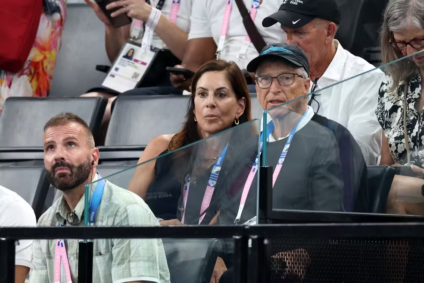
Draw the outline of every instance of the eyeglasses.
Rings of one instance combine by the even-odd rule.
[[[277,80],[281,86],[289,86],[293,84],[296,76],[303,78],[301,75],[294,73],[284,73],[277,76],[278,77],[266,76],[262,76],[256,77],[256,79],[255,80],[259,88],[266,89],[271,87],[273,80],[274,79],[278,79]]]
[[[394,41],[394,40],[390,42],[393,48],[401,51],[405,51],[408,45],[417,50],[421,50],[424,49],[424,39],[423,39],[416,38],[408,42],[404,41]]]

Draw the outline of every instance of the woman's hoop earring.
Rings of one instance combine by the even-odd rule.
[[[234,125],[239,125],[239,123],[240,123],[238,118],[236,118],[234,122],[236,124]]]
[[[197,122],[197,120],[195,116],[194,117],[194,122]]]

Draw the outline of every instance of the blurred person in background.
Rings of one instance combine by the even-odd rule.
[[[66,17],[66,0],[54,0],[49,2],[49,8],[46,7],[46,1],[43,1],[43,11],[40,17],[38,31],[34,43],[27,61],[21,71],[16,73],[12,73],[0,70],[0,114],[6,98],[13,96],[33,97],[44,97],[48,96],[51,87],[56,60],[61,46],[61,39]],[[52,6],[55,10],[49,10]]]
[[[240,69],[245,69],[248,62],[258,55],[258,53],[253,44],[249,41],[248,34],[244,25],[241,14],[234,0],[229,1],[225,0],[203,0],[194,2],[192,11],[190,32],[186,49],[181,65],[175,67],[188,69],[195,72],[205,63],[214,59],[219,59],[236,62]],[[261,25],[262,20],[268,15],[277,9],[286,0],[243,0],[244,4],[249,11],[259,32],[267,44],[281,43],[284,39],[284,34],[282,30],[277,27],[269,29],[264,29]],[[171,73],[171,80],[174,86],[182,90],[188,90],[191,85],[191,79],[180,75]],[[245,72],[245,77],[249,83],[249,92],[255,92],[254,81],[254,75]],[[226,18],[226,10],[231,8],[229,18]]]
[[[318,91],[318,94],[311,94],[309,103],[317,113],[340,124],[348,129],[360,146],[367,165],[376,165],[381,152],[382,132],[375,115],[378,100],[377,93],[384,76],[383,71],[377,70],[361,76],[360,83],[354,83],[359,80],[349,81],[332,88],[319,92],[319,90],[375,68],[363,59],[353,55],[343,48],[338,40],[334,40],[340,21],[340,12],[335,0],[305,0],[301,1],[285,1],[277,12],[264,19],[263,26],[274,28],[278,22],[284,31],[287,44],[297,45],[307,54],[310,67],[311,91]]]
[[[148,1],[134,0],[123,0],[112,2],[107,7],[108,10],[118,8],[118,10],[112,14],[112,18],[124,14],[133,19],[133,23],[119,28],[113,27],[108,19],[98,5],[91,0],[85,0],[105,26],[105,44],[107,56],[112,63],[117,59],[121,49],[130,38],[134,30],[134,21],[137,20],[147,23],[153,8],[154,10],[160,1],[162,5],[160,18],[153,35],[151,46],[161,49],[169,49],[174,56],[175,62],[181,61],[184,55],[190,26],[190,17],[193,0],[177,0],[179,7],[175,23],[170,18],[171,10],[175,4],[176,0],[167,0],[163,1],[155,0]],[[119,93],[115,91],[101,87],[90,89],[88,93],[81,96],[86,97],[104,97],[109,100],[102,123],[103,130],[101,131],[105,134],[110,119],[112,102],[114,101]],[[168,77],[166,75],[157,77],[157,83],[159,87],[151,87],[135,89],[136,94],[163,94],[182,93],[179,90],[172,87]],[[141,45],[143,38],[143,30],[135,41]],[[172,65],[176,63],[168,62]]]
[[[36,218],[32,208],[24,199],[14,192],[0,186],[0,227],[36,227]],[[24,283],[27,276],[32,265],[31,261],[32,259],[32,240],[20,240],[16,242],[15,269],[15,283]]]
[[[388,63],[406,56],[412,55],[411,57],[387,66],[388,73],[385,80],[381,85],[379,93],[379,101],[376,113],[379,121],[384,131],[382,156],[380,161],[382,165],[410,166],[416,177],[396,175],[392,185],[387,205],[388,212],[424,215],[423,179],[424,175],[424,133],[423,129],[424,99],[424,53],[419,51],[424,50],[424,0],[391,0],[388,4],[384,14],[384,20],[381,32],[382,63]]]
[[[149,208],[140,197],[101,178],[96,169],[99,161],[99,150],[95,147],[93,135],[85,122],[77,116],[71,113],[64,113],[51,118],[46,124],[44,130],[43,142],[45,167],[52,185],[64,194],[41,216],[38,222],[38,227],[49,227],[104,226],[108,227],[125,226],[159,226],[158,222]],[[100,283],[125,282],[141,282],[170,283],[170,277],[162,241],[158,239],[94,239],[93,282]],[[30,277],[30,283],[78,282],[78,246],[79,240],[75,239],[59,240],[35,240],[33,246],[33,256]],[[85,207],[85,185],[93,183],[89,189],[90,198],[89,203],[89,208]],[[90,217],[84,221],[84,209],[90,209]]]

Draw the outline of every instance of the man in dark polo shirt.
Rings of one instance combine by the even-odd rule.
[[[267,147],[267,165],[273,167],[273,209],[281,209],[319,211],[346,211],[365,212],[368,208],[366,165],[361,150],[349,131],[339,124],[314,113],[313,109],[308,106],[310,84],[308,59],[306,55],[299,47],[291,45],[275,45],[265,47],[259,56],[249,63],[247,70],[256,74],[256,88],[259,101],[263,109],[269,111],[267,131],[268,138]],[[252,220],[256,216],[257,194],[256,176],[250,186],[240,186],[240,181],[237,188],[229,184],[230,191],[222,202],[218,224],[239,223],[256,223]],[[251,165],[240,172],[237,179],[248,180],[254,161]],[[231,282],[231,271],[221,277],[221,282]],[[244,203],[241,195],[248,189],[247,199]]]

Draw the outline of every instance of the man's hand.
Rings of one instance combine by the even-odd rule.
[[[150,16],[152,9],[151,5],[148,5],[145,1],[135,0],[120,0],[111,3],[105,7],[109,10],[114,9],[119,9],[111,14],[112,17],[117,17],[120,15],[125,14],[129,17],[135,19],[145,22],[147,22]]]
[[[161,226],[182,226],[183,224],[177,219],[173,219],[171,220],[164,220],[159,222]]]
[[[192,79],[186,79],[183,75],[179,74],[175,74],[171,73],[170,75],[170,79],[173,86],[179,89],[184,90],[190,91],[190,90]],[[175,68],[183,68],[184,70],[184,67],[180,65],[176,65]]]
[[[210,283],[219,283],[219,281],[224,272],[227,271],[227,268],[222,258],[218,257],[216,262]]]
[[[109,20],[98,5],[90,0],[85,0],[85,1],[87,4],[94,12],[100,20],[101,21],[105,24],[106,27],[112,27],[112,26]]]

